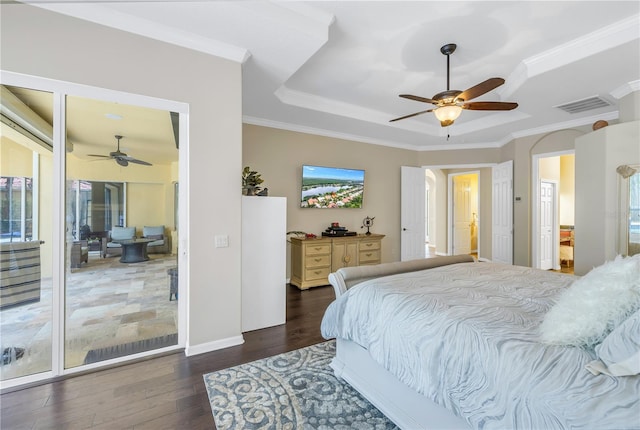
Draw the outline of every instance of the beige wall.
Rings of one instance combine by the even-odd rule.
[[[331,222],[338,222],[350,230],[362,233],[362,221],[366,216],[375,217],[372,232],[387,235],[383,240],[382,261],[400,261],[400,167],[404,165],[416,165],[416,152],[283,130],[245,124],[243,136],[243,164],[260,173],[265,182],[261,185],[268,188],[270,196],[287,197],[287,231],[298,230],[320,235]],[[299,207],[301,188],[301,169],[303,164],[361,169],[365,169],[365,191],[362,209],[303,209]],[[291,272],[287,261],[287,278]]]
[[[269,195],[287,197],[287,231],[298,230],[320,235],[330,222],[336,221],[352,230],[361,232],[362,219],[366,216],[375,216],[373,232],[388,235],[383,241],[383,262],[400,261],[400,166],[421,166],[416,160],[427,160],[433,164],[460,164],[493,163],[500,153],[496,150],[458,151],[457,162],[452,150],[426,153],[367,144],[320,136],[245,124],[243,138],[243,165],[247,165],[260,173],[265,181],[262,185],[269,189]],[[302,164],[365,169],[365,193],[363,209],[333,210],[301,209],[298,204],[300,191],[301,169]],[[447,254],[447,172],[480,170],[480,204],[483,215],[480,219],[480,255],[486,258],[491,258],[491,169],[487,168],[450,170],[433,169],[436,184],[435,209],[437,222],[436,229],[436,253]],[[289,264],[287,260],[287,277],[290,273]]]
[[[559,196],[559,221],[560,225],[574,225],[575,221],[575,155],[573,154],[560,156],[560,173]]]
[[[137,235],[141,237],[144,226],[155,226],[164,225],[166,234],[168,234],[170,223],[163,208],[173,203],[165,201],[166,188],[165,184],[143,183],[127,183],[127,226],[136,227]]]
[[[539,159],[539,175],[541,180],[547,180],[559,182],[561,178],[560,169],[560,156],[554,156],[552,157],[547,157]]]
[[[189,205],[188,232],[181,231],[181,249],[189,255],[189,266],[181,266],[181,276],[188,275],[188,345],[192,350],[212,348],[238,339],[241,334],[240,311],[240,228],[241,207],[240,180],[242,146],[241,65],[224,59],[54,13],[28,5],[1,3],[1,35],[2,69],[14,72],[182,102],[189,104],[189,142],[188,171],[190,195],[184,197]],[[229,248],[215,248],[211,245],[215,234],[229,235]]]

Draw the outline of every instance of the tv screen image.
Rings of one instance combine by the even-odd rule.
[[[309,165],[302,166],[302,183],[301,202],[300,206],[303,208],[362,208],[364,189],[364,170],[317,166]]]

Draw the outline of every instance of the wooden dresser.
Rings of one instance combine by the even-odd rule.
[[[339,237],[321,237],[314,239],[291,238],[291,274],[290,283],[303,290],[317,286],[328,285],[328,275],[343,267],[377,264],[381,263],[381,241],[386,236],[377,234],[363,235]]]

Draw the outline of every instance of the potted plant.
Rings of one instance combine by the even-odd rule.
[[[249,166],[245,166],[243,170],[242,175],[242,185],[243,195],[250,196],[256,195],[261,189],[260,184],[264,182],[259,173],[251,170]]]

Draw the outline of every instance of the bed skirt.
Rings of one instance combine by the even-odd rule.
[[[336,355],[331,364],[336,376],[346,381],[397,425],[402,429],[411,430],[423,429],[428,430],[460,429],[469,430],[470,426],[462,419],[443,407],[435,403],[404,384],[372,359],[366,349],[355,343],[347,340],[338,338],[336,342]]]

